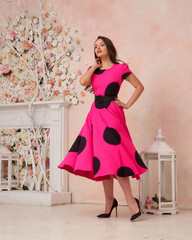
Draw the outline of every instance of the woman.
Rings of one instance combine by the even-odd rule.
[[[94,43],[94,50],[95,60],[92,66],[89,67],[87,71],[80,79],[80,84],[87,90],[95,93],[95,99],[87,116],[84,124],[76,139],[64,159],[58,167],[66,170],[76,175],[83,176],[96,181],[102,181],[106,200],[105,213],[99,215],[96,217],[105,218],[110,217],[112,210],[116,207],[116,217],[118,203],[113,194],[113,178],[117,179],[124,192],[128,206],[132,215],[130,219],[132,221],[138,218],[141,214],[141,210],[139,200],[133,197],[131,189],[129,177],[131,176],[139,180],[139,175],[148,170],[134,146],[126,124],[126,121],[123,109],[129,109],[141,94],[144,89],[143,85],[131,71],[126,63],[118,63],[116,50],[111,40],[103,36],[99,36]],[[127,103],[123,103],[117,96],[121,85],[124,79],[130,82],[136,88],[134,93]]]

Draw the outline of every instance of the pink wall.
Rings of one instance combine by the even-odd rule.
[[[91,0],[56,0],[58,1],[49,0],[48,3],[54,3],[54,10],[57,12],[60,19],[65,18],[68,24],[77,25],[82,31],[85,50],[82,56],[82,63],[81,70],[86,71],[87,67],[92,64],[94,60],[93,49],[93,44],[98,35],[103,35],[109,37],[113,42],[117,49],[119,58],[128,63],[130,68],[143,84],[145,89],[141,96],[130,109],[124,110],[128,128],[136,147],[139,152],[152,143],[160,125],[163,130],[163,134],[166,138],[167,143],[175,150],[177,155],[178,177],[178,205],[186,207],[192,206],[192,173],[191,175],[192,163],[191,159],[192,153],[191,143],[192,127],[192,103],[191,98],[192,94],[191,73],[192,51],[192,36],[191,17],[192,1],[168,0],[164,1],[144,0],[99,0],[95,1]],[[94,182],[90,180],[70,174],[69,177],[69,188],[73,195],[73,202],[89,202],[104,201],[102,182]],[[89,93],[84,97],[85,103],[70,107],[69,114],[69,147],[73,143],[84,122],[93,100],[93,95]],[[124,80],[120,90],[119,97],[122,101],[127,102],[134,90],[133,86]],[[120,202],[125,203],[125,199],[121,189],[115,179],[115,195]],[[132,180],[133,193],[137,196],[138,190],[138,181]],[[30,6],[31,2],[29,0],[25,2]],[[6,9],[7,13],[11,10]]]

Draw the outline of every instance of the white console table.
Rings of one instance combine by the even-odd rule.
[[[42,205],[49,206],[68,203],[71,203],[71,194],[68,188],[68,172],[60,169],[57,167],[63,159],[68,150],[68,111],[69,103],[63,100],[56,100],[50,101],[34,102],[34,116],[35,122],[45,128],[50,128],[50,183],[56,191],[55,193],[50,187],[48,192],[40,191],[17,190],[5,191],[0,191],[0,203],[24,204],[37,205]],[[0,104],[0,129],[7,128],[30,128],[31,124],[29,116],[27,115],[28,109],[28,103],[15,103],[11,104]]]

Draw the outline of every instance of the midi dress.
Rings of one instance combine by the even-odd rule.
[[[117,180],[117,176],[122,177],[126,177],[130,176],[133,178],[140,179],[140,175],[144,173],[148,170],[141,157],[137,151],[134,145],[127,126],[123,107],[119,106],[114,101],[102,102],[97,102],[94,100],[87,115],[84,123],[75,140],[63,160],[58,166],[58,168],[66,170],[69,172],[79,176],[85,177],[92,180],[99,181],[109,179],[113,176]],[[129,68],[128,63],[115,63],[110,69],[103,69],[97,68],[92,75],[92,87],[95,96],[101,95],[102,96],[117,96],[122,83],[132,72]]]

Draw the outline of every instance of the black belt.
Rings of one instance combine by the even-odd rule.
[[[95,101],[99,103],[108,102],[106,101],[111,101],[116,100],[114,99],[118,97],[116,96],[109,96],[95,95]]]

